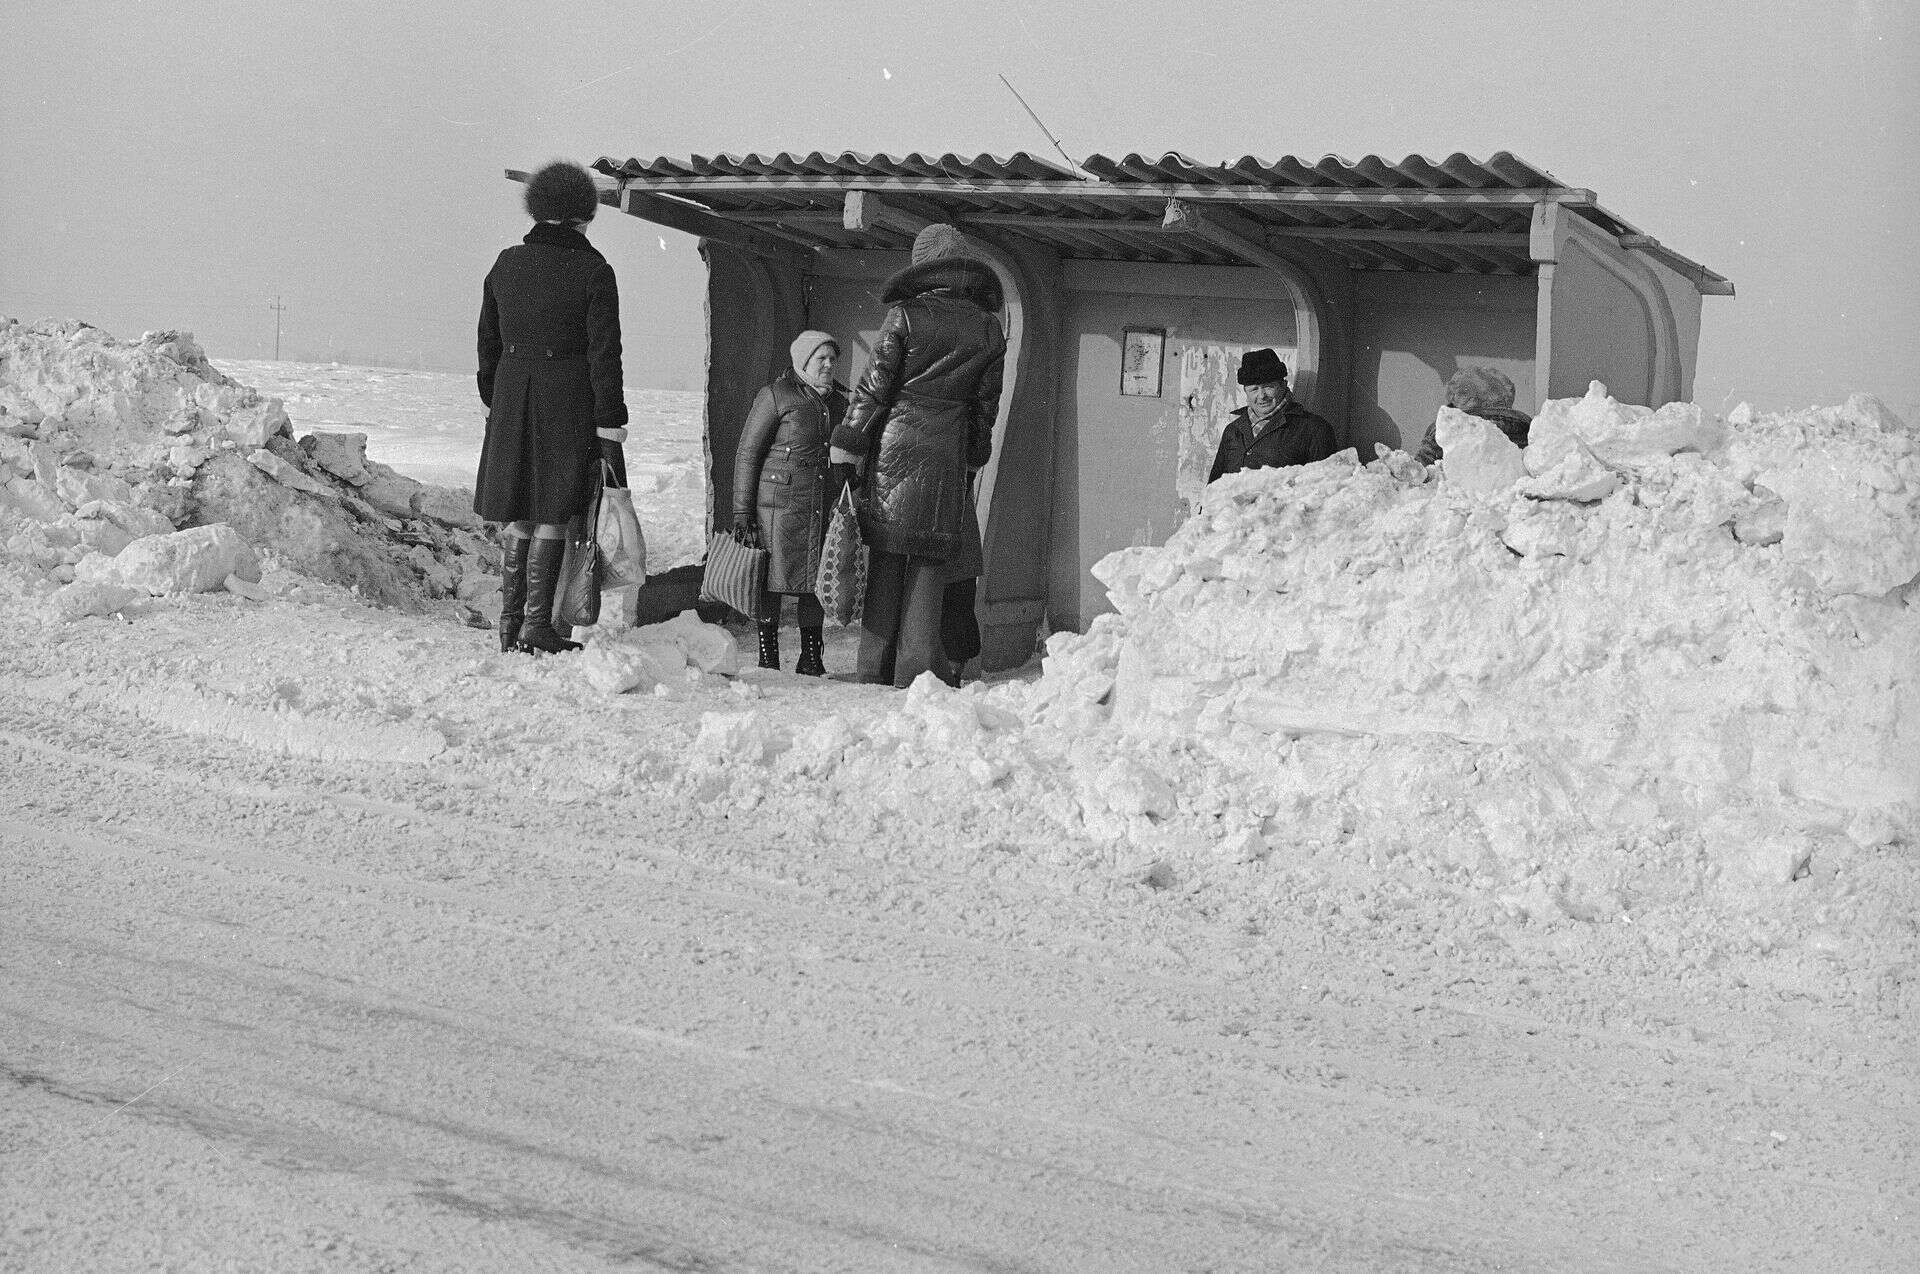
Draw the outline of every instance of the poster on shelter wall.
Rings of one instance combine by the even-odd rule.
[[[1217,446],[1229,418],[1246,403],[1236,377],[1242,355],[1254,348],[1273,348],[1290,371],[1297,363],[1297,350],[1270,342],[1239,344],[1192,342],[1175,346],[1180,368],[1179,395],[1179,442],[1175,492],[1185,502],[1189,516],[1198,511]]]

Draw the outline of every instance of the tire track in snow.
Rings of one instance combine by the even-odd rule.
[[[1716,1104],[1705,1060],[1570,1056],[1499,1021],[1450,1040],[1437,1100],[1431,1053],[1399,1004],[1366,1008],[1363,982],[1331,978],[1353,1005],[1319,1004],[1217,974],[1219,936],[1164,907],[1151,910],[857,857],[815,863],[780,843],[763,816],[740,816],[719,832],[661,818],[636,797],[584,813],[595,833],[624,820],[631,859],[569,841],[583,811],[482,795],[469,815],[408,804],[421,776],[335,762],[217,795],[226,775],[272,773],[179,739],[122,740],[98,763],[93,726],[41,717],[24,724],[61,742],[29,738],[0,788],[19,799],[4,834],[22,846],[0,868],[8,885],[28,874],[31,926],[8,924],[4,964],[20,969],[91,934],[101,968],[69,984],[55,978],[4,1015],[34,1028],[30,1046],[67,1064],[38,1071],[71,1083],[109,1047],[122,1099],[205,1052],[233,1097],[199,1111],[206,1119],[280,1108],[374,1164],[406,1164],[448,1214],[538,1228],[545,1213],[627,1216],[633,1187],[514,1147],[578,1142],[625,1166],[639,1147],[673,1179],[708,1183],[686,1207],[689,1230],[780,1232],[784,1216],[825,1253],[871,1252],[905,1227],[922,1251],[1016,1269],[1023,1254],[1109,1254],[1115,1268],[1180,1268],[1191,1260],[1295,1249],[1335,1269],[1344,1261],[1468,1268],[1520,1249],[1530,1268],[1578,1268],[1557,1237],[1527,1227],[1545,1192],[1566,1207],[1570,1234],[1618,1233],[1591,1168],[1619,1164],[1631,1121],[1582,1129],[1557,1107],[1582,1088],[1641,1098],[1661,1112],[1689,1096]],[[1682,1116],[1672,1127],[1703,1146],[1687,1164],[1738,1218],[1785,1206],[1786,1180],[1740,1186],[1708,1154],[1710,1125]],[[1652,1194],[1638,1234],[1616,1256],[1684,1241]],[[1180,977],[1117,937],[1126,927],[1192,951]],[[1097,961],[1066,956],[1046,927],[1060,921],[1106,938]],[[1235,1022],[1277,1012],[1285,1029],[1263,1044]],[[884,889],[899,890],[921,910],[868,909]],[[991,1250],[957,1255],[957,1243],[997,1234]],[[95,1058],[58,1051],[80,1036],[96,1044]],[[170,826],[153,811],[186,809],[193,826]],[[386,1072],[344,1077],[346,1056]],[[1847,1111],[1834,1136],[1865,1132]],[[508,934],[468,922],[504,916]]]

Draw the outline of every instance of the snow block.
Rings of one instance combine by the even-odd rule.
[[[315,495],[330,496],[335,493],[329,486],[312,478],[282,457],[262,447],[250,453],[247,457],[248,462],[271,478],[285,486]]]
[[[0,489],[0,505],[11,507],[27,517],[44,522],[57,521],[66,511],[65,505],[53,491],[35,478],[16,476],[8,480]]]
[[[1607,467],[1638,467],[1684,451],[1713,452],[1725,442],[1725,430],[1720,422],[1707,420],[1697,404],[1675,402],[1654,410],[1643,406],[1621,403],[1609,396],[1603,383],[1592,381],[1584,398],[1558,399],[1546,402],[1530,428],[1525,460],[1529,473],[1539,476],[1560,465],[1568,455],[1582,449]]]
[[[1527,475],[1521,452],[1495,424],[1450,407],[1441,407],[1436,418],[1436,437],[1444,452],[1442,467],[1444,481],[1453,487],[1483,495],[1492,495],[1505,491]]]
[[[411,518],[419,515],[425,489],[423,484],[399,474],[383,465],[371,462],[368,466],[369,478],[358,490],[359,496],[384,514],[398,518]]]
[[[367,435],[363,433],[340,433],[315,431],[299,438],[300,447],[317,465],[340,479],[357,487],[365,485],[370,476],[367,469],[366,454]]]
[[[110,474],[97,473],[70,467],[62,467],[56,471],[55,485],[61,498],[71,507],[76,507],[95,501],[104,501],[125,504],[133,499],[132,487],[127,481]]]
[[[223,588],[229,574],[254,582],[260,578],[259,565],[251,547],[227,524],[215,524],[137,540],[113,557],[92,553],[75,566],[75,582],[118,584],[157,595],[212,591]]]
[[[144,591],[116,583],[99,581],[76,582],[60,588],[48,598],[46,604],[50,613],[61,622],[70,622],[84,617],[113,614],[145,596]]]
[[[222,423],[222,432],[238,446],[250,449],[263,447],[269,439],[282,434],[291,435],[291,425],[279,399],[266,398],[234,410]]]

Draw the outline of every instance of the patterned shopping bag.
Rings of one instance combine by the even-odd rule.
[[[851,489],[843,489],[830,517],[815,584],[815,591],[829,621],[839,626],[850,626],[858,621],[864,597],[868,564],[868,548],[861,539]]]

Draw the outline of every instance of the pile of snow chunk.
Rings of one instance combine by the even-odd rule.
[[[371,602],[417,610],[442,597],[476,603],[496,587],[495,552],[478,520],[452,498],[365,459],[365,435],[312,434],[296,441],[283,405],[219,373],[188,333],[158,331],[129,344],[78,321],[26,323],[0,319],[0,583],[43,600],[48,613],[61,620],[121,610],[138,598],[259,581],[261,557],[288,571],[354,589]]]
[[[594,630],[586,635],[585,649],[574,659],[580,674],[594,689],[606,694],[653,691],[658,687],[685,681],[690,669],[699,674],[731,676],[738,671],[738,650],[732,637],[720,626],[703,623],[693,611],[686,611],[665,621],[635,628]]]
[[[1436,423],[1447,454],[1436,482],[1384,460],[1361,466],[1350,452],[1307,467],[1231,474],[1209,487],[1205,508],[1162,546],[1120,550],[1094,567],[1116,608],[1081,637],[1055,636],[1040,683],[1006,691],[1031,723],[1084,732],[1101,712],[1172,785],[1175,810],[1159,785],[1111,764],[1080,785],[1083,812],[1199,820],[1235,860],[1283,843],[1315,854],[1357,837],[1423,871],[1480,880],[1513,912],[1597,918],[1664,887],[1643,873],[1662,854],[1687,871],[1764,883],[1804,874],[1818,846],[1878,846],[1920,839],[1920,445],[1904,425],[1864,395],[1838,408],[1707,421],[1691,403],[1650,410],[1613,401],[1597,383],[1585,397],[1546,404],[1522,453],[1489,424],[1449,411]]]

